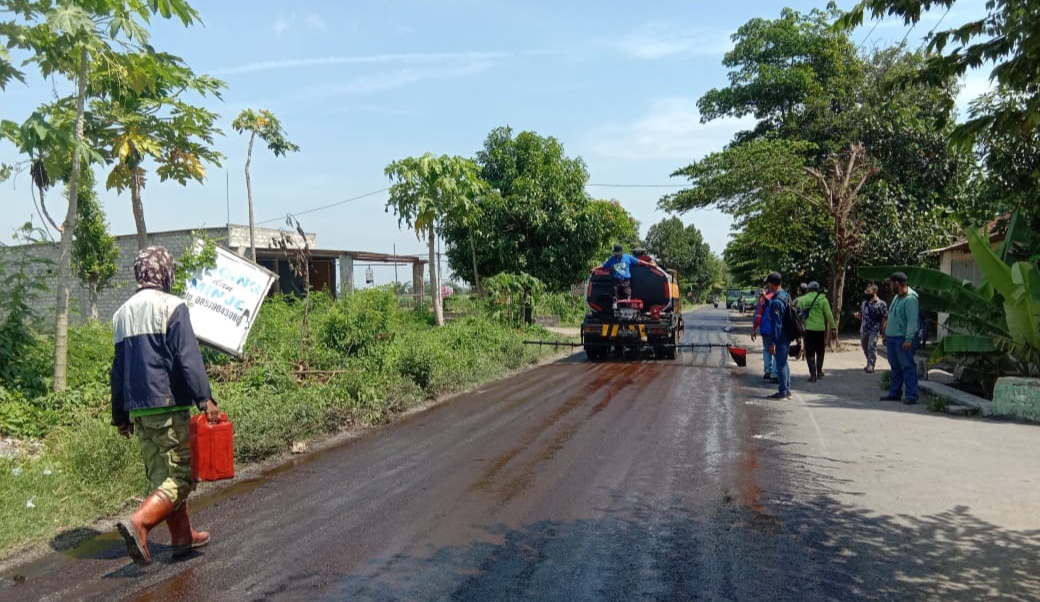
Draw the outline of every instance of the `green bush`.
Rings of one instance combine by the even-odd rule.
[[[399,312],[396,298],[390,289],[368,289],[343,297],[324,318],[318,328],[318,340],[326,348],[345,356],[362,354],[378,343],[392,339],[394,334],[395,319]]]
[[[583,296],[566,293],[553,293],[544,295],[537,304],[535,310],[536,315],[559,316],[561,324],[570,325],[576,325],[582,322],[587,312],[586,301]]]
[[[24,438],[42,438],[53,428],[57,425],[59,418],[53,411],[41,408],[27,400],[20,392],[6,390],[0,386],[0,434]]]
[[[110,324],[98,322],[70,328],[69,333],[68,382],[69,389],[101,384],[107,388],[114,354],[113,336]],[[51,346],[48,345],[48,354]]]
[[[466,315],[438,329],[426,311],[398,310],[395,298],[386,290],[364,291],[337,301],[325,294],[313,294],[308,310],[300,300],[284,297],[267,300],[253,327],[244,360],[235,360],[208,350],[205,355],[218,378],[213,378],[214,396],[235,425],[235,458],[240,464],[262,460],[290,450],[293,444],[355,426],[379,424],[422,401],[473,386],[535,361],[545,350],[522,345],[523,338],[552,338],[551,334],[539,328],[517,329],[496,319],[478,303],[468,307]],[[108,373],[112,358],[111,332],[106,324],[72,329],[70,336],[70,387],[65,393],[26,395],[23,391],[0,387],[0,430],[21,437],[44,437],[45,450],[37,459],[0,460],[0,549],[49,537],[59,530],[80,526],[96,518],[127,510],[147,489],[136,438],[122,439],[109,424]],[[305,314],[314,330],[310,339],[303,325]],[[32,513],[25,512],[28,499],[36,505]]]

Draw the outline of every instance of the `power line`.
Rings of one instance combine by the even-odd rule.
[[[921,44],[915,52],[919,52],[924,46],[927,42],[930,37],[942,23],[950,12],[952,8],[952,6],[948,7],[942,16],[923,39]]]
[[[332,208],[345,204],[353,202],[388,191],[390,188],[384,188],[373,191],[354,197],[326,205],[292,213],[295,216],[300,216]],[[257,224],[265,224],[285,219],[284,217],[280,217],[257,222]]]
[[[295,216],[300,216],[329,209],[360,200],[385,192],[389,191],[389,188],[383,188],[374,191],[333,203],[297,212],[291,212]],[[602,184],[591,183],[586,186],[593,187],[626,188],[682,188],[687,185],[681,184]],[[284,217],[279,217],[256,222],[257,225],[267,224],[285,219]]]
[[[685,184],[599,184],[592,183],[585,185],[589,187],[601,187],[624,188],[682,188],[688,186]]]
[[[857,52],[862,49],[865,44],[870,38],[881,22],[881,19],[876,20],[874,25],[863,40],[860,43],[857,47]]]

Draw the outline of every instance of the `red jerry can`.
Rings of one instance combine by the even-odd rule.
[[[218,424],[210,424],[205,414],[196,414],[190,421],[191,470],[193,481],[216,481],[234,478],[233,425],[228,420],[226,413],[222,413]]]

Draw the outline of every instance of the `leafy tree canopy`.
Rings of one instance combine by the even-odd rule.
[[[614,242],[634,244],[638,238],[637,225],[617,202],[592,200],[585,191],[589,173],[583,160],[566,156],[562,145],[558,140],[531,132],[514,133],[509,127],[492,130],[477,157],[481,179],[488,183],[493,192],[476,199],[475,218],[468,221],[452,218],[445,220],[441,230],[449,244],[448,255],[453,272],[473,283],[473,254],[481,277],[507,273],[526,273],[544,283],[550,291],[563,291],[586,278],[590,267],[605,257]]]

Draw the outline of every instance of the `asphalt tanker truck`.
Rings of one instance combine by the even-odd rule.
[[[582,345],[589,360],[604,360],[617,355],[640,355],[651,352],[656,359],[674,360],[683,335],[684,325],[681,309],[681,298],[677,273],[654,265],[631,266],[631,299],[616,299],[615,284],[610,270],[600,267],[593,270],[586,284],[586,300],[588,311],[581,328]]]

